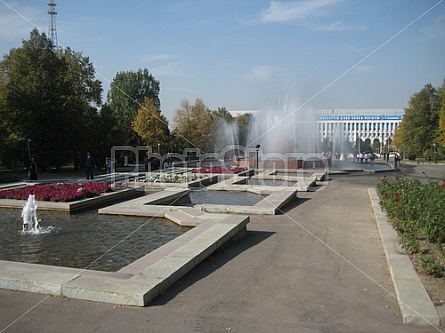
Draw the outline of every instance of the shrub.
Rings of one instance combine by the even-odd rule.
[[[401,237],[402,245],[408,252],[413,253],[419,252],[420,248],[419,240],[424,240],[437,249],[437,253],[445,260],[445,252],[443,244],[445,243],[445,182],[440,182],[428,180],[425,184],[418,180],[401,177],[389,178],[385,176],[377,185],[377,190],[379,194],[381,207],[385,210],[392,224]],[[428,274],[436,276],[442,276],[445,269],[443,261],[431,255],[427,257],[422,257],[422,262],[425,269]]]

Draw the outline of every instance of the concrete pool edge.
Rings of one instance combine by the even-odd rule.
[[[62,267],[4,261],[0,261],[0,288],[5,289],[47,294],[79,299],[123,305],[146,306],[152,300],[175,283],[217,249],[230,240],[243,237],[247,230],[247,225],[250,220],[249,216],[239,215],[226,215],[207,219],[188,232],[134,262],[117,272],[104,272]]]

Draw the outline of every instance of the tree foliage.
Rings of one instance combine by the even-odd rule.
[[[183,100],[180,107],[176,111],[173,119],[174,123],[174,129],[173,133],[179,145],[179,149],[188,148],[198,148],[202,151],[207,152],[213,152],[214,150],[213,138],[215,125],[214,123],[214,119],[211,112],[202,100],[198,98],[193,105],[186,99]]]
[[[427,84],[421,91],[413,94],[410,99],[409,106],[405,111],[404,117],[396,133],[395,140],[395,144],[405,150],[409,158],[422,157],[431,157],[433,146],[437,139],[439,126],[439,98],[437,90],[431,84]]]
[[[134,130],[141,138],[144,144],[153,148],[158,144],[164,144],[169,141],[169,136],[170,136],[167,119],[162,115],[160,110],[156,106],[154,102],[151,98],[146,98],[143,104],[139,108],[137,115],[133,121],[132,125]]]
[[[144,102],[146,98],[150,98],[153,102],[156,109],[160,111],[160,101],[159,96],[160,88],[160,84],[147,69],[140,69],[136,72],[132,71],[117,73],[111,84],[107,97],[108,104],[112,111],[115,122],[115,126],[112,130],[116,133],[114,144],[119,145],[136,145],[140,144],[138,135],[134,130],[132,124],[138,113],[139,108]]]
[[[442,150],[445,150],[445,79],[442,85],[438,90],[439,98],[440,102],[439,117],[439,124],[438,139],[438,143]]]
[[[34,29],[30,34],[30,40],[23,40],[21,48],[11,49],[0,64],[0,78],[1,82],[0,105],[2,116],[0,122],[0,128],[7,130],[1,134],[1,138],[8,148],[0,150],[1,158],[4,164],[11,166],[14,162],[11,154],[13,149],[18,156],[16,160],[21,160],[26,152],[26,143],[30,139],[30,149],[41,165],[57,166],[73,159],[87,142],[94,140],[93,131],[96,115],[96,106],[100,104],[100,98],[102,90],[100,81],[94,79],[94,68],[87,58],[68,49],[64,51],[54,50],[51,42],[44,33]]]

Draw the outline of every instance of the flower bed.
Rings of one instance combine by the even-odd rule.
[[[431,275],[438,277],[445,277],[445,182],[438,182],[430,181],[423,183],[418,180],[403,178],[397,178],[391,179],[383,177],[376,187],[379,194],[381,206],[385,210],[395,229],[401,237],[402,245],[410,254],[421,255],[421,261],[426,272]]]
[[[0,191],[0,199],[11,199],[26,200],[30,194],[34,194],[37,201],[65,202],[74,201],[97,196],[102,193],[111,192],[112,190],[109,184],[105,182],[89,182],[84,184],[70,183],[65,183],[43,184],[3,190]]]
[[[156,175],[152,175],[145,179],[146,182],[153,182],[172,183],[185,183],[195,179],[195,177],[190,177],[186,174],[158,174]]]
[[[230,167],[230,168],[218,166],[212,166],[208,167],[203,167],[195,169],[191,172],[196,173],[212,173],[227,174],[234,173],[232,174],[237,174],[245,171],[249,168],[243,167]]]

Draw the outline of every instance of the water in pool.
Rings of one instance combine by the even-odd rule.
[[[2,246],[0,253],[0,260],[24,262],[105,271],[116,271],[189,230],[189,228],[179,226],[165,219],[106,215],[98,215],[96,210],[72,215],[64,213],[50,212],[38,210],[38,216],[40,220],[40,232],[22,233],[22,225],[21,210],[15,209],[0,209],[0,242]]]

